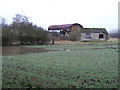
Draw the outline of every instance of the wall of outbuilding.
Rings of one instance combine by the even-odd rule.
[[[81,33],[81,41],[103,41],[107,40],[106,36],[107,37],[105,33],[89,33],[91,34],[91,38],[86,38],[86,33]],[[104,37],[103,38],[99,38],[99,34],[103,34]]]

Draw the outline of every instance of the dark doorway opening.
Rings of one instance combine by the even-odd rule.
[[[99,38],[104,38],[104,35],[103,34],[99,34]]]

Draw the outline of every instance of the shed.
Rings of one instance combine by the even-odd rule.
[[[104,28],[85,28],[81,29],[81,41],[103,41],[108,40],[108,33],[106,29]]]

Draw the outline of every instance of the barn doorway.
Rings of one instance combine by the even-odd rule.
[[[104,38],[104,34],[99,34],[99,38]]]

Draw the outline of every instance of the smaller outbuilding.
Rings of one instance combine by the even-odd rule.
[[[108,33],[105,28],[82,28],[81,31],[81,41],[103,41],[108,40]]]

